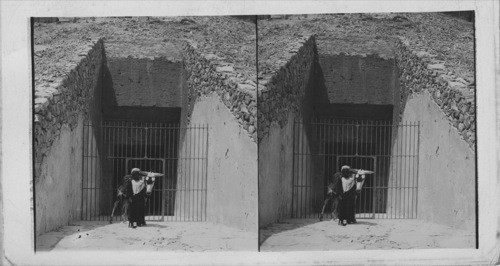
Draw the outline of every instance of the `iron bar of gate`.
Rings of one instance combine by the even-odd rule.
[[[295,121],[293,135],[294,142],[292,151],[294,155],[292,183],[292,217],[310,217],[316,215],[322,200],[317,197],[325,193],[315,193],[315,181],[311,178],[321,173],[326,179],[335,172],[339,166],[330,165],[331,159],[337,156],[344,155],[373,156],[377,158],[371,165],[368,158],[361,159],[358,163],[372,167],[377,170],[372,180],[367,182],[365,189],[362,193],[359,205],[366,214],[362,216],[382,218],[416,218],[416,213],[418,198],[418,155],[420,128],[419,122],[402,123],[398,125],[393,124],[389,121],[378,121],[332,120],[322,119],[309,122]],[[304,131],[309,130],[320,140],[315,142],[319,147],[313,147],[306,145],[314,143],[306,141]],[[313,168],[311,163],[315,160],[321,160],[323,171]],[[309,129],[305,129],[306,123]]]
[[[152,219],[164,219],[167,211],[173,217],[180,220],[193,220],[198,221],[206,219],[206,211],[208,155],[208,125],[197,125],[190,127],[185,127],[187,134],[185,151],[182,164],[187,167],[183,177],[184,186],[175,187],[176,161],[180,158],[174,155],[178,149],[177,133],[182,127],[155,123],[142,123],[119,121],[104,122],[100,125],[85,124],[82,130],[83,139],[82,174],[82,198],[80,219],[85,220],[98,220],[107,219],[103,213],[108,211],[103,200],[108,200],[110,192],[114,200],[114,189],[109,189],[105,186],[120,186],[122,176],[129,171],[126,159],[139,155],[143,159],[153,159],[143,163],[137,161],[134,163],[144,165],[146,169],[160,170],[165,173],[166,178],[162,180],[160,186],[154,188],[154,195],[148,203],[148,213]],[[181,193],[178,198],[181,208],[180,212],[182,216],[175,215],[176,191]],[[110,181],[106,181],[102,171],[113,171]],[[163,153],[161,166],[154,159]],[[167,200],[171,207],[166,207]],[[112,164],[106,166],[107,161]],[[128,137],[128,131],[132,134]]]

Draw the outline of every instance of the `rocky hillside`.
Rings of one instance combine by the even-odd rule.
[[[215,54],[228,62],[234,63],[234,70],[248,79],[256,80],[255,73],[256,54],[255,41],[255,23],[230,17],[123,17],[121,18],[60,18],[58,23],[35,23],[34,30],[35,82],[35,87],[47,87],[52,83],[57,83],[78,64],[96,42],[102,38],[107,52],[107,56],[130,56],[138,58],[160,56],[177,58],[176,51],[180,51],[182,43],[188,40],[197,44],[197,50],[203,53]],[[123,50],[124,45],[129,50]]]
[[[400,37],[406,38],[412,47],[420,47],[421,51],[434,55],[434,59],[443,62],[450,75],[454,75],[463,79],[467,85],[474,85],[474,32],[473,23],[439,13],[373,13],[371,14],[346,14],[324,15],[294,16],[265,20],[259,20],[258,26],[259,36],[259,72],[264,76],[268,73],[276,71],[282,64],[281,59],[287,57],[286,53],[291,49],[284,49],[288,44],[293,43],[305,36],[315,35],[319,53],[330,54],[344,53],[349,54],[379,54],[394,58],[396,41]]]

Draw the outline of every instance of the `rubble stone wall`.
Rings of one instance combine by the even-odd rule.
[[[100,85],[101,67],[103,63],[104,53],[102,40],[99,40],[87,53],[81,54],[82,58],[76,67],[71,70],[69,74],[60,82],[49,83],[35,88],[35,105],[34,109],[35,113],[34,119],[35,125],[34,131],[35,139],[35,159],[37,163],[41,162],[50,150],[53,142],[58,139],[63,125],[67,125],[70,130],[74,130],[78,123],[79,116],[82,115],[88,119],[93,111],[92,107],[100,103],[100,94],[96,95],[96,87]]]
[[[245,78],[235,69],[233,64],[227,62],[223,59],[214,54],[207,54],[199,52],[197,49],[198,44],[193,41],[190,41],[183,44],[184,68],[187,74],[187,78],[184,87],[184,105],[182,119],[185,123],[189,123],[189,118],[198,97],[216,92],[224,104],[236,118],[239,124],[249,135],[252,140],[256,143],[257,137],[257,115],[256,86],[255,81]]]
[[[466,141],[473,150],[476,142],[475,135],[476,131],[475,118],[475,84],[465,80],[447,69],[444,61],[438,60],[436,56],[425,51],[420,47],[414,46],[406,40],[402,38],[397,45],[397,61],[399,72],[400,94],[399,111],[400,115],[403,113],[407,99],[410,94],[421,92],[425,90],[430,93],[431,97],[445,114],[448,120],[458,131],[463,140]]]
[[[67,224],[71,221],[79,218],[81,210],[82,159],[83,131],[83,124],[91,122],[100,122],[100,93],[102,88],[101,67],[105,59],[102,41],[98,41],[87,53],[81,53],[82,58],[78,65],[59,82],[51,82],[35,87],[35,117],[34,132],[35,140],[34,144],[35,162],[36,219],[36,234],[39,235]],[[95,136],[89,136],[89,142],[93,138],[95,142]]]
[[[189,135],[197,132],[185,129],[208,123],[207,178],[207,200],[201,203],[206,207],[206,215],[207,221],[238,228],[246,231],[257,232],[257,144],[257,122],[256,85],[254,81],[245,78],[235,69],[234,65],[213,54],[201,53],[197,43],[191,41],[183,44],[183,78],[182,82],[183,96],[181,114],[181,127],[179,149],[181,153],[191,146],[190,139],[196,139]],[[178,184],[192,184],[191,175],[178,174]],[[179,161],[178,169],[185,169],[184,163],[189,162]],[[182,197],[181,192],[175,197]]]
[[[314,35],[303,39],[292,45],[287,57],[276,61],[287,63],[277,69],[275,74],[264,77],[260,77],[259,84],[259,140],[265,138],[269,133],[269,129],[272,123],[277,123],[280,127],[284,127],[288,122],[288,113],[302,114],[307,86],[309,82],[309,77],[312,73],[314,64],[318,61]]]
[[[259,166],[258,170],[259,180],[259,226],[263,226],[291,216],[293,165],[293,134],[307,134],[303,132],[296,132],[294,125],[294,120],[306,119],[311,112],[312,104],[312,89],[314,68],[317,63],[317,54],[314,37],[310,37],[292,44],[288,54],[289,58],[283,58],[279,61],[288,63],[281,66],[273,76],[265,77],[259,81]],[[309,145],[305,144],[308,150]]]

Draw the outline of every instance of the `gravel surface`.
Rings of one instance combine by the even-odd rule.
[[[260,230],[261,251],[338,250],[373,249],[416,249],[439,248],[475,248],[475,230],[461,230],[420,220],[386,219],[371,220],[367,219],[358,219],[358,223],[345,226],[338,225],[336,221],[329,220],[320,222],[316,219],[289,219],[282,222],[273,224]]]
[[[107,222],[100,222],[80,221],[37,237],[36,242],[37,251],[64,250],[135,250],[158,251],[189,251],[193,252],[212,251],[236,251],[240,250],[257,251],[257,236],[253,233],[220,225],[216,225],[205,222],[148,222],[147,226],[133,229],[128,227],[128,223],[118,222],[111,224]]]

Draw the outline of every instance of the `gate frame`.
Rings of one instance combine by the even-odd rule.
[[[411,206],[412,211],[407,215],[401,215],[390,211],[387,201],[384,208],[385,212],[377,212],[377,206],[374,201],[380,198],[373,194],[372,219],[418,219],[418,213],[419,179],[420,151],[421,125],[420,121],[399,121],[394,124],[392,120],[368,120],[344,118],[322,117],[313,117],[312,119],[303,121],[298,119],[294,119],[292,149],[293,160],[292,165],[292,180],[291,185],[292,191],[291,214],[290,218],[310,218],[314,217],[319,213],[314,213],[316,203],[312,202],[313,205],[305,208],[311,208],[312,212],[308,214],[296,215],[300,213],[294,201],[303,202],[302,196],[297,192],[298,187],[295,184],[298,173],[297,168],[307,167],[307,158],[304,166],[304,162],[301,163],[301,156],[311,157],[315,156],[356,157],[369,157],[374,158],[374,171],[378,172],[374,175],[379,175],[385,171],[389,171],[385,174],[391,175],[391,167],[393,158],[413,158],[411,162],[412,166],[412,171],[405,182],[412,180],[411,187],[403,188],[405,195],[409,195],[412,201]],[[360,140],[352,141],[352,154],[321,154],[312,150],[306,153],[302,153],[296,149],[301,149],[302,141],[300,135],[298,137],[296,131],[300,132],[309,130],[317,133],[319,125],[325,125],[334,127],[341,126],[342,130],[346,126],[350,126],[356,129],[356,138],[358,138],[359,127],[378,127],[382,135],[375,137],[376,143],[380,143],[378,138],[383,141],[379,147],[385,147],[387,141],[388,146],[383,149],[382,153],[378,152],[359,155],[358,145]],[[378,191],[386,191],[380,189],[387,189],[387,192],[382,193],[382,200],[385,201],[391,189],[398,189],[398,187],[393,187],[388,183],[380,187],[381,184],[374,184],[373,189],[374,193]],[[401,146],[397,149],[400,151],[394,151],[394,141],[400,138],[402,138],[401,143],[405,143],[404,149],[408,148],[410,153],[404,154]],[[377,163],[385,162],[387,157],[389,165],[381,169],[377,169]],[[314,178],[306,171],[306,183],[311,181]],[[399,130],[402,130],[404,135],[398,135]],[[392,136],[384,141],[383,139],[388,136]],[[394,138],[394,132],[398,138]],[[379,182],[386,179],[378,179]],[[336,139],[339,137],[335,136],[332,138]],[[338,166],[338,157],[336,163]]]
[[[84,123],[82,130],[82,152],[81,191],[80,203],[81,209],[79,216],[81,220],[92,221],[105,221],[110,218],[109,214],[101,211],[88,213],[84,212],[84,208],[105,202],[101,199],[97,200],[97,196],[90,196],[90,199],[84,200],[84,195],[89,195],[89,191],[96,190],[96,192],[104,189],[96,185],[88,184],[89,180],[96,180],[96,174],[100,172],[100,178],[103,178],[103,167],[96,171],[96,164],[88,158],[96,158],[96,149],[103,148],[106,152],[97,157],[103,160],[102,165],[108,165],[108,159],[123,159],[123,165],[117,168],[113,167],[113,174],[110,178],[115,181],[114,176],[118,169],[124,169],[126,175],[130,160],[156,161],[161,162],[165,176],[171,172],[166,170],[170,160],[193,159],[191,158],[184,158],[179,154],[180,150],[180,136],[182,129],[189,130],[194,130],[200,152],[201,158],[195,158],[202,161],[199,165],[201,174],[199,179],[201,187],[192,189],[194,191],[201,191],[200,198],[204,204],[201,208],[201,214],[195,219],[188,217],[180,218],[175,215],[175,206],[173,216],[167,215],[166,204],[168,193],[178,194],[179,188],[167,188],[167,182],[163,181],[161,188],[161,215],[154,215],[154,221],[185,222],[196,221],[206,221],[207,217],[208,179],[208,164],[209,134],[210,128],[209,124],[197,124],[189,126],[182,126],[178,123],[145,123],[133,121],[117,120],[104,120],[97,124],[89,122]],[[122,155],[108,154],[110,143],[117,144],[111,136],[115,134],[105,130],[111,128],[123,132],[121,129],[141,129],[145,130],[145,137],[144,157],[136,156],[127,157],[127,154]],[[148,149],[147,144],[150,140],[147,133],[151,129],[161,129],[170,132],[170,130],[178,130],[177,137],[168,138],[167,142],[177,148],[177,156],[164,158],[148,157]],[[109,189],[110,197],[114,200],[110,202],[111,206],[115,199],[115,195],[117,187],[113,186]],[[91,137],[97,130],[101,130],[99,135],[100,142]],[[177,170],[171,178],[179,178]],[[116,181],[120,182],[120,178]],[[109,138],[108,142],[105,141]]]

